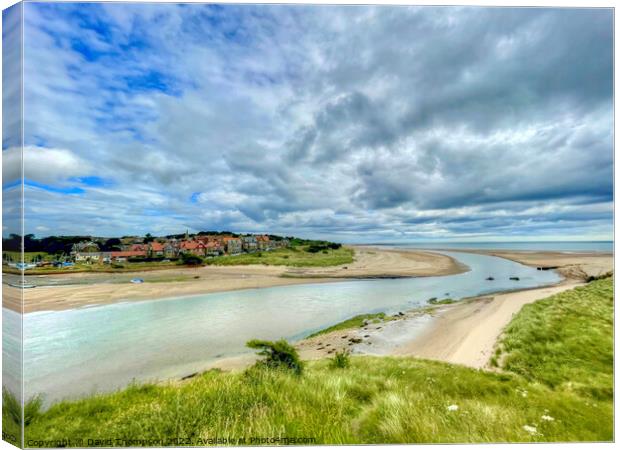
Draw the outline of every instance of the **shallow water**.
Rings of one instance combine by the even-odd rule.
[[[561,279],[554,271],[541,271],[501,258],[458,252],[442,252],[456,258],[472,269],[466,273],[441,277],[347,281],[330,283],[288,286],[202,295],[175,299],[121,303],[74,310],[30,313],[24,316],[24,368],[26,397],[42,392],[47,402],[118,388],[126,385],[134,379],[141,381],[179,376],[199,370],[216,359],[246,352],[245,342],[254,338],[295,340],[360,313],[385,311],[391,313],[424,305],[430,297],[443,298],[449,296],[455,299],[498,291],[552,284]],[[20,320],[18,315],[5,311],[5,320]],[[3,337],[9,353],[13,344]],[[487,276],[493,276],[496,281],[485,281]],[[520,281],[508,280],[512,276],[520,277]]]

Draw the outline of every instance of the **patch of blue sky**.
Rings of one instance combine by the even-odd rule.
[[[21,184],[21,179],[18,179],[7,183],[3,183],[2,190],[4,191],[8,191],[17,188],[21,188],[22,182]]]
[[[180,96],[181,90],[177,87],[175,85],[173,78],[161,72],[153,70],[148,71],[148,72],[136,75],[124,77],[124,80],[128,90],[132,92],[155,91],[159,91],[172,96]]]
[[[47,184],[42,183],[31,180],[25,179],[24,182],[24,189],[33,188],[43,190],[48,192],[66,195],[80,195],[85,193],[85,190],[83,188],[76,186],[54,186]],[[3,190],[7,190],[15,187],[20,185],[22,181],[18,180],[8,185],[3,186]]]
[[[75,177],[69,178],[69,182],[79,183],[86,186],[91,187],[108,187],[114,185],[113,181],[109,179],[105,179],[97,176],[88,176],[86,177]]]
[[[190,202],[195,204],[198,203],[199,197],[201,193],[199,192],[195,192],[191,194],[190,198]]]

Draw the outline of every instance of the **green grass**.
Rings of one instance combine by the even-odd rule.
[[[522,310],[507,328],[496,353],[499,362],[504,369],[521,375],[528,380],[536,380],[553,388],[570,390],[584,395],[609,401],[613,399],[613,279],[609,278],[592,282],[586,286],[559,294],[526,306]]]
[[[567,391],[553,391],[539,383],[530,383],[516,375],[495,374],[442,363],[404,358],[352,357],[349,368],[337,370],[329,369],[329,361],[310,362],[302,378],[286,371],[255,370],[234,374],[208,372],[180,386],[133,386],[121,392],[80,401],[57,404],[26,429],[26,440],[78,439],[92,436],[131,439],[186,437],[196,444],[198,440],[214,436],[245,437],[312,437],[319,443],[478,442],[505,442],[607,440],[612,438],[612,408],[610,403],[584,398]],[[523,429],[525,425],[537,427],[537,435]],[[554,422],[541,421],[543,415],[554,417]],[[458,405],[458,411],[449,411],[449,405]]]
[[[223,256],[205,259],[205,263],[209,265],[245,265],[256,264],[301,267],[321,267],[334,266],[352,263],[354,253],[352,249],[343,247],[335,250],[331,249],[314,253],[306,252],[307,246],[299,246],[295,247],[279,249],[275,250],[229,256]]]
[[[437,298],[433,298],[428,300],[428,303],[432,305],[440,305],[451,304],[456,302],[456,300],[450,298],[446,298],[441,300],[435,299]]]
[[[307,337],[310,338],[321,335],[333,332],[334,331],[345,330],[353,328],[359,328],[363,326],[365,321],[374,322],[384,321],[387,317],[385,313],[381,312],[381,313],[364,314],[355,316],[351,318],[316,332]]]
[[[26,429],[26,441],[87,438],[162,439],[157,445],[177,445],[170,438],[182,436],[184,445],[204,445],[207,438],[220,437],[245,438],[248,445],[251,437],[313,437],[315,444],[476,442],[609,441],[613,439],[612,280],[601,280],[528,306],[508,326],[499,351],[502,371],[493,372],[470,369],[462,366],[403,357],[350,357],[349,367],[334,370],[330,359],[307,362],[303,375],[295,375],[288,371],[253,368],[241,373],[207,372],[186,382],[161,385],[134,385],[115,393],[95,396],[78,401],[58,403],[32,421]]]
[[[58,274],[81,273],[114,273],[137,272],[143,272],[177,268],[182,267],[179,263],[173,261],[169,262],[151,261],[149,262],[141,262],[137,263],[129,262],[114,265],[93,263],[95,264],[77,263],[71,267],[55,267],[51,266],[39,267],[32,269],[27,269],[25,272],[26,275],[47,275]],[[21,271],[17,269],[3,266],[3,272],[19,274]]]

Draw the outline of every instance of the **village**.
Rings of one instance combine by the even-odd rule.
[[[128,237],[117,239],[118,243],[110,248],[109,240],[101,239],[94,239],[75,243],[70,254],[71,261],[76,263],[97,264],[107,264],[151,260],[175,260],[191,256],[203,258],[267,251],[288,247],[291,243],[285,238],[275,237],[271,238],[267,235],[222,235],[218,234],[190,235],[186,232],[183,238],[171,237],[156,238],[150,237]]]

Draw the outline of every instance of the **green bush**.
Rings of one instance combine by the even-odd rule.
[[[200,265],[203,263],[203,259],[200,257],[196,255],[190,254],[185,254],[185,253],[181,255],[181,260],[182,264],[187,265]]]
[[[259,350],[258,355],[266,357],[257,363],[258,366],[281,369],[289,369],[300,375],[303,370],[303,364],[295,348],[289,344],[286,340],[282,339],[277,341],[253,340],[246,343],[246,347]]]
[[[344,369],[350,367],[350,354],[346,349],[341,352],[336,352],[334,356],[330,361],[330,367],[334,369]]]

